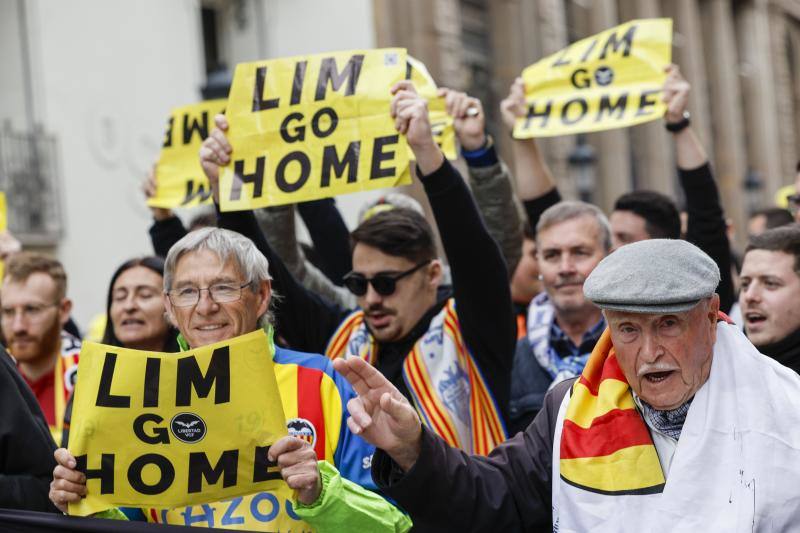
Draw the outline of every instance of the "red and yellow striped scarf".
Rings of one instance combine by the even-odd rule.
[[[403,377],[411,395],[411,399],[425,424],[450,445],[471,453],[486,455],[507,437],[499,410],[485,381],[462,336],[454,302],[452,298],[431,322],[431,327],[415,344],[403,362]],[[343,322],[330,341],[325,353],[331,358],[359,356],[374,366],[378,355],[377,345],[365,324],[362,311],[356,311]]]
[[[636,408],[630,387],[619,366],[611,340],[610,333],[607,328],[598,341],[580,377],[574,384],[564,420],[560,444],[560,476],[567,483],[589,491],[612,495],[662,493],[665,479],[654,444],[646,424]]]

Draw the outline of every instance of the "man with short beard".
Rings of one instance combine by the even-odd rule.
[[[751,342],[763,353],[800,373],[800,224],[770,229],[751,239],[744,256],[741,274],[741,288],[739,298],[746,333]]]
[[[552,385],[580,374],[591,352],[605,327],[605,322],[599,309],[583,296],[583,282],[611,248],[611,232],[608,220],[596,206],[584,202],[564,201],[549,208],[541,215],[536,230],[536,246],[540,276],[544,290],[532,300],[528,310],[527,335],[518,341],[512,375],[512,388],[510,410],[510,434],[524,430],[542,407],[545,394]]]
[[[464,181],[433,140],[426,101],[417,94],[411,81],[401,81],[392,88],[391,113],[399,133],[404,134],[417,162],[417,173],[429,199],[451,269],[453,288],[442,286],[443,266],[437,255],[432,229],[423,216],[409,209],[396,208],[381,212],[364,221],[353,233],[352,271],[344,277],[345,286],[355,295],[360,309],[350,310],[330,304],[298,283],[266,241],[252,212],[227,212],[219,214],[219,225],[250,237],[269,260],[274,288],[283,298],[276,308],[276,331],[293,349],[325,353],[332,359],[359,356],[376,366],[423,414],[430,427],[453,445],[474,453],[486,454],[505,439],[504,421],[508,404],[511,366],[516,334],[506,266],[498,246],[489,233]],[[231,162],[233,150],[224,135],[228,125],[223,116],[217,116],[217,124],[201,150],[201,164],[214,187],[218,178],[218,165]],[[482,149],[494,155],[493,145]]]
[[[0,292],[2,333],[8,350],[16,361],[18,370],[34,393],[56,441],[60,443],[65,406],[73,387],[81,341],[62,330],[69,319],[72,303],[66,296],[67,278],[61,262],[37,253],[21,252],[11,256],[5,267],[5,275]]]

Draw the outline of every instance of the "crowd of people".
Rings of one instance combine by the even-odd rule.
[[[487,130],[482,102],[459,91],[441,89],[469,173],[465,180],[433,140],[427,104],[408,80],[394,85],[389,113],[414,154],[415,173],[429,202],[440,242],[421,205],[407,194],[389,193],[360,209],[358,227],[349,232],[333,198],[254,211],[221,212],[199,218],[187,228],[170,210],[153,208],[152,256],[129,258],[113,273],[108,286],[103,344],[162,353],[190,350],[265,328],[274,340],[275,373],[287,420],[314,410],[315,443],[287,436],[269,449],[289,490],[289,502],[268,522],[258,508],[259,494],[246,495],[239,503],[251,512],[231,522],[223,502],[173,509],[112,508],[101,517],[195,526],[246,529],[344,531],[638,531],[643,522],[653,531],[738,530],[783,531],[800,519],[800,429],[800,177],[800,162],[788,209],[769,207],[751,214],[749,241],[741,257],[733,248],[709,157],[692,129],[687,109],[690,86],[675,65],[668,67],[663,95],[684,203],[654,191],[633,190],[619,197],[608,215],[591,203],[563,199],[535,139],[512,140],[512,164],[503,163]],[[0,507],[62,513],[87,494],[87,481],[67,447],[82,334],[72,320],[66,273],[57,260],[29,251],[14,251],[6,258],[0,298],[3,421],[0,425]],[[218,201],[220,167],[230,163],[236,148],[227,141],[227,118],[220,114],[198,157]],[[499,109],[507,131],[526,111],[523,83],[517,78]],[[312,246],[297,242],[295,207],[308,228]],[[143,187],[152,196],[156,183],[152,173]]]

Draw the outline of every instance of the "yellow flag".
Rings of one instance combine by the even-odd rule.
[[[157,186],[156,195],[148,200],[148,206],[165,208],[189,207],[212,202],[210,187],[199,161],[199,151],[203,141],[215,127],[214,115],[224,112],[227,101],[223,98],[180,107],[173,109],[169,118],[160,156],[156,169]]]
[[[220,180],[221,210],[231,211],[300,202],[354,192],[409,184],[407,141],[397,131],[390,115],[391,87],[406,76],[406,49],[388,49],[348,51],[239,64],[236,68],[226,111],[229,123],[228,139],[233,148],[232,162],[222,169]]]
[[[69,506],[69,513],[83,516],[116,506],[162,508],[192,505],[253,493],[273,485],[281,477],[276,466],[267,461],[267,448],[288,432],[273,367],[273,347],[261,330],[229,340],[183,353],[156,353],[131,350],[89,342],[82,346],[68,448],[87,477],[87,498]]]
[[[429,118],[434,140],[441,149],[447,159],[454,160],[458,157],[456,149],[454,123],[453,117],[446,113],[445,99],[437,95],[437,85],[424,64],[411,56],[407,56],[408,67],[406,77],[412,81],[418,93],[428,100]],[[413,153],[409,148],[409,158],[414,159]]]
[[[666,108],[662,101],[662,87],[666,77],[664,69],[671,61],[672,19],[640,19],[631,21],[582,40],[526,68],[523,72],[527,105],[527,116],[517,119],[514,130],[514,138],[542,137],[599,131],[636,125],[663,117]]]

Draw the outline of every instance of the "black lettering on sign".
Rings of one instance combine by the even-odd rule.
[[[174,117],[170,117],[168,121],[168,126],[165,135],[164,141],[161,148],[166,148],[171,147],[172,143],[172,138],[174,123]]]
[[[128,482],[133,489],[142,494],[149,495],[161,494],[169,488],[173,482],[175,477],[175,471],[173,466],[167,458],[159,454],[145,454],[135,459],[128,468],[127,476]],[[142,472],[144,467],[151,464],[157,466],[160,472],[159,478],[157,482],[151,485],[146,484],[142,478]]]
[[[200,202],[206,201],[211,195],[212,191],[210,187],[206,188],[203,183],[195,183],[195,180],[189,179],[186,183],[186,192],[181,204],[182,205],[188,204],[198,197]],[[197,185],[197,189],[195,191],[195,185]]]
[[[263,94],[267,72],[267,66],[257,67],[256,71],[252,106],[252,112],[270,109],[277,108],[279,104],[279,98],[265,99]]]
[[[585,63],[588,59],[591,53],[594,49],[598,43],[598,39],[594,39],[591,43],[590,45],[582,56],[580,61]]]
[[[87,455],[82,455],[75,457],[76,461],[76,469],[84,474],[87,480],[92,479],[100,479],[101,484],[100,489],[101,494],[114,494],[114,470],[115,454],[101,454],[101,465],[99,469],[87,469]]]
[[[130,396],[116,395],[110,394],[116,362],[117,354],[113,353],[107,352],[105,358],[101,375],[96,402],[96,406],[100,407],[123,408],[130,408]]]
[[[314,133],[318,138],[323,138],[329,136],[336,128],[338,124],[338,116],[334,109],[329,107],[325,107],[317,111],[312,118],[311,126]],[[327,130],[323,130],[320,126],[320,123],[323,116],[327,116],[330,122]]]
[[[534,118],[541,118],[542,120],[540,126],[543,128],[547,126],[552,109],[552,101],[548,101],[544,109],[537,109],[535,102],[528,103],[528,111],[523,128],[526,129],[530,128],[531,123]]]
[[[390,135],[376,138],[373,146],[372,161],[370,179],[377,179],[391,177],[395,174],[396,168],[394,167],[383,168],[382,163],[393,159],[395,155],[395,150],[386,151],[385,148],[397,144],[399,140],[399,135]]]
[[[600,99],[598,113],[595,122],[600,122],[603,118],[604,112],[607,112],[610,118],[615,112],[618,112],[617,119],[622,119],[627,103],[628,93],[622,93],[614,104],[611,103],[611,95],[605,94]]]
[[[638,109],[636,115],[639,116],[647,115],[652,113],[654,106],[658,103],[656,98],[650,98],[660,93],[662,91],[659,89],[654,89],[652,90],[646,90],[642,92],[640,97]]]
[[[234,449],[223,451],[219,459],[213,468],[204,452],[194,452],[189,454],[188,481],[188,493],[197,493],[203,491],[202,482],[204,478],[209,485],[215,485],[221,476],[223,479],[222,488],[234,486],[237,482],[238,461],[239,451]]]
[[[348,146],[341,160],[338,157],[335,145],[325,146],[323,154],[321,180],[320,187],[324,188],[330,186],[331,174],[332,169],[336,178],[341,178],[345,170],[348,169],[347,183],[353,183],[357,181],[358,162],[360,153],[360,141],[353,141]]]
[[[328,85],[329,81],[333,91],[338,91],[345,82],[347,82],[344,95],[349,97],[355,93],[356,87],[361,70],[364,58],[364,54],[356,54],[349,59],[343,70],[339,73],[335,58],[324,58],[321,63],[319,75],[315,95],[315,101],[325,100]]]
[[[249,183],[253,184],[253,198],[258,198],[262,196],[266,158],[265,156],[256,157],[256,170],[251,174],[244,174],[244,160],[238,160],[234,162],[234,177],[230,195],[230,201],[238,201],[241,197],[242,187],[244,183]]]
[[[208,136],[208,111],[203,111],[200,118],[193,118],[190,125],[189,120],[191,118],[189,114],[184,115],[183,120],[183,144],[186,145],[190,143],[195,132],[199,134],[201,140],[205,140]]]
[[[588,74],[587,70],[583,68],[578,68],[580,69],[575,70],[571,76],[570,80],[573,86],[578,89],[583,89],[591,87],[591,78]]]
[[[265,447],[256,446],[254,454],[254,464],[253,483],[271,480],[281,479],[282,477],[280,471],[277,467],[277,462],[268,460],[268,453],[271,446],[263,446]]]
[[[311,165],[309,158],[304,152],[296,151],[288,154],[281,159],[277,166],[275,179],[278,187],[282,192],[291,193],[297,191],[306,183],[310,175]],[[300,173],[297,179],[292,184],[287,180],[286,173],[287,166],[295,160],[300,166]]]
[[[209,397],[211,386],[215,386],[214,404],[218,404],[230,402],[230,359],[229,346],[223,346],[213,351],[205,376],[203,375],[194,356],[185,357],[178,360],[176,391],[176,406],[191,406],[191,391],[193,387],[199,398]]]
[[[158,407],[159,393],[160,369],[161,359],[148,357],[146,362],[144,383],[143,392],[143,407]]]
[[[561,51],[560,54],[556,60],[551,66],[551,68],[554,68],[567,65],[571,63],[571,61],[565,58],[570,48],[566,48]]]
[[[588,105],[585,99],[579,98],[575,98],[566,102],[562,108],[561,117],[562,123],[569,125],[575,124],[584,118],[588,110]],[[575,118],[569,118],[568,116],[570,107],[574,104],[579,104],[581,110],[579,115]]]
[[[617,52],[619,47],[623,45],[626,46],[622,54],[623,57],[628,57],[630,54],[637,25],[633,24],[626,32],[623,36],[622,40],[618,40],[616,32],[611,34],[604,45],[599,58],[601,60],[605,59],[609,51],[610,47],[612,52]]]
[[[154,413],[144,413],[136,418],[133,423],[133,430],[135,435],[143,442],[149,444],[169,444],[169,430],[165,427],[153,427],[150,435],[144,429],[144,423],[151,422],[157,424],[161,424],[164,420],[162,417]]]
[[[290,104],[295,105],[300,103],[302,94],[307,65],[307,61],[299,61],[295,66],[295,70],[294,74]]]
[[[298,121],[303,120],[304,117],[302,113],[296,112],[292,112],[285,117],[280,126],[280,134],[285,143],[291,143],[297,141],[303,141],[305,138],[305,132],[306,126],[302,125],[296,126],[293,131],[289,132],[289,123],[292,121]]]

